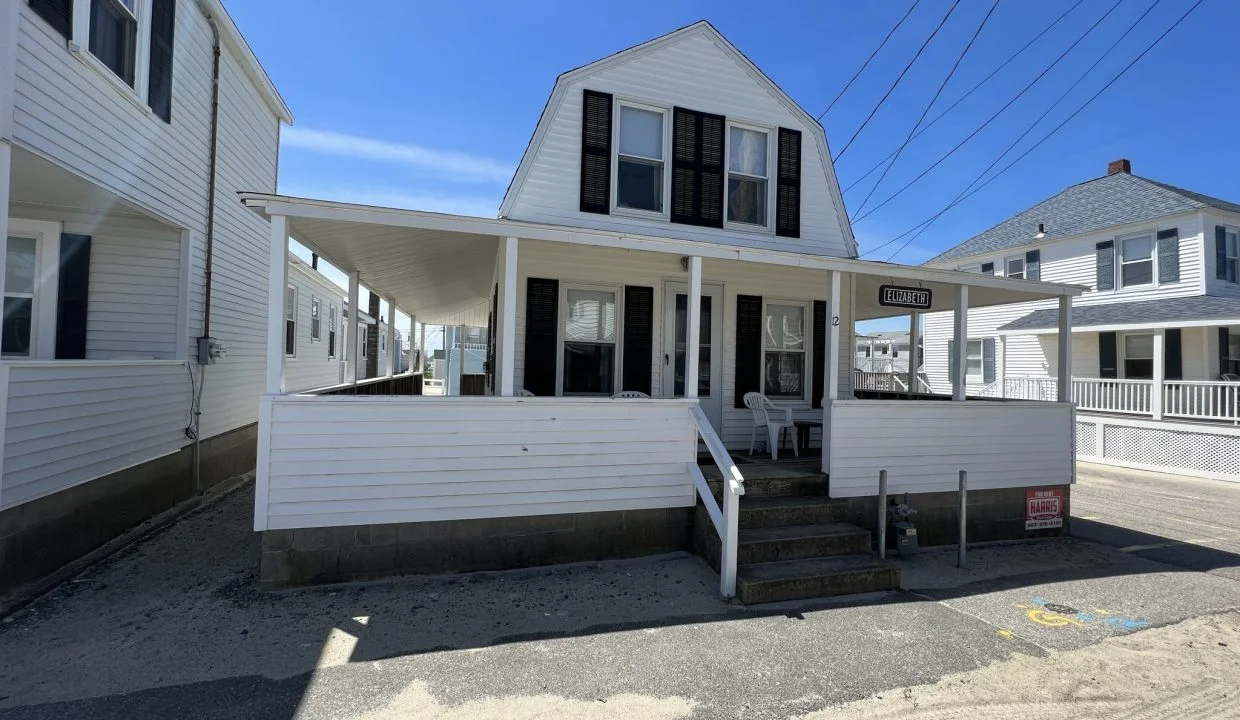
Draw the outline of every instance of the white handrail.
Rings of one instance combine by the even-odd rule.
[[[720,573],[720,592],[726,598],[734,597],[736,589],[737,550],[739,527],[739,497],[745,493],[743,476],[698,404],[689,408],[690,416],[694,422],[698,435],[704,443],[722,474],[723,482],[723,507],[721,511],[696,461],[696,437],[694,444],[694,459],[687,464],[689,473],[721,540]]]

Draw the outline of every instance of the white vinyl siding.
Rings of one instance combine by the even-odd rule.
[[[333,308],[339,314],[345,292],[327,278],[299,260],[289,260],[288,283],[297,289],[297,356],[285,359],[285,386],[290,393],[330,386],[340,382],[342,357],[330,355],[329,335],[335,327],[337,344],[341,342],[339,318],[333,326],[330,317]],[[312,342],[312,302],[319,300],[322,341]]]

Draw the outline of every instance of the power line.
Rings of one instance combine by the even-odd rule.
[[[932,108],[981,33],[992,15],[1002,0],[995,0],[940,85],[903,142],[897,149],[889,164],[885,167],[879,178],[858,207],[857,212],[863,210],[909,143],[920,126]]]
[[[819,122],[842,97],[851,86],[865,70],[894,34],[902,25],[912,13],[921,0],[915,0],[902,17],[896,23],[862,65],[850,79],[822,113],[816,118]]]
[[[1116,2],[1048,66],[1006,103],[963,139],[915,177],[866,213],[854,218],[852,222],[859,222],[887,204],[918,182],[980,133],[1029,91],[1063,60],[1108,17],[1121,5],[1124,0],[1116,0]]]
[[[961,1],[955,0],[944,17],[919,48],[916,53],[872,110],[841,151],[831,162],[837,162],[846,152],[898,85],[903,78],[950,17]]]
[[[1202,4],[1203,0],[1197,0],[1192,6],[1116,75],[1065,119],[1033,145],[1012,161],[972,190],[960,196],[938,213],[885,244],[892,242],[920,228],[922,228],[886,260],[891,260],[936,220],[953,207],[967,199],[1004,174],[1054,135],[1091,104],[1123,76]],[[1162,0],[1155,0],[1155,6]]]
[[[1054,20],[1024,45],[942,112],[923,126],[912,138],[917,139],[961,103],[984,85],[1042,37],[1051,30],[1069,14],[1084,3],[1084,0],[1078,1]],[[863,180],[881,167],[884,163],[895,155],[897,151],[893,151],[872,166],[868,171],[857,178],[848,186],[843,189],[844,194],[848,192]]]

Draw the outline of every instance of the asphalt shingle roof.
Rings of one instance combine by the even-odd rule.
[[[1146,326],[1188,321],[1214,320],[1236,322],[1240,321],[1240,298],[1230,298],[1207,296],[1188,297],[1072,307],[1072,319],[1074,328],[1123,325]],[[998,331],[1035,330],[1058,328],[1058,309],[1051,308],[1036,311],[1000,327]]]
[[[1240,213],[1240,204],[1234,203],[1122,172],[1092,180],[1073,186],[929,260],[928,264],[995,252],[1111,227],[1208,207]],[[1035,239],[1039,224],[1044,225],[1045,237]]]

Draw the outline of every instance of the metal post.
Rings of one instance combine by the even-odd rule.
[[[959,497],[958,520],[959,524],[958,533],[958,568],[966,568],[966,538],[967,502],[967,472],[964,470],[959,470],[959,489],[958,493]]]
[[[878,555],[880,559],[885,559],[886,552],[887,506],[888,471],[884,469],[879,472],[878,518],[877,532],[878,538]]]

